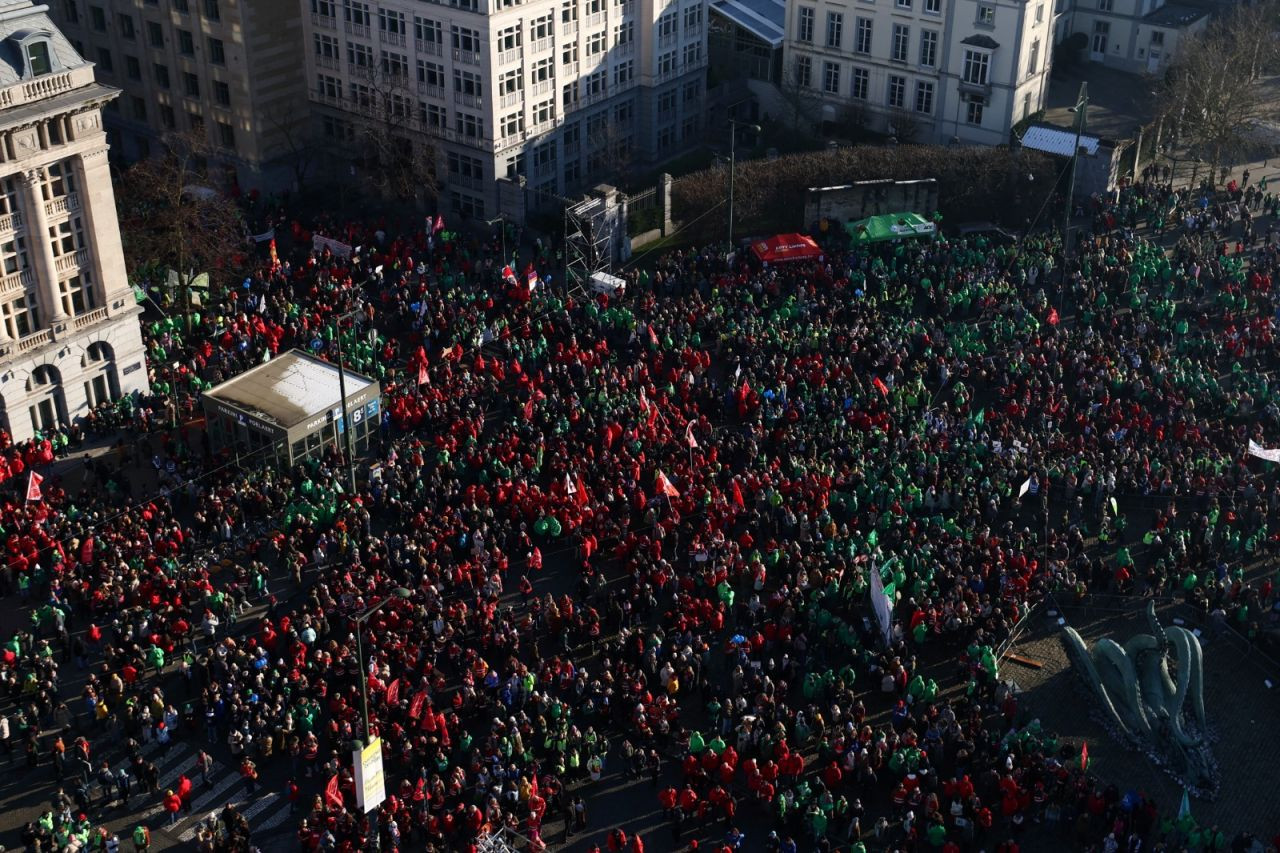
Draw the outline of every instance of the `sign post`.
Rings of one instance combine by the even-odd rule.
[[[355,785],[358,805],[364,814],[370,812],[384,801],[386,797],[382,750],[380,738],[374,738],[367,746],[353,751],[353,762],[355,773]]]

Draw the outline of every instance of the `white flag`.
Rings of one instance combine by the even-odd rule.
[[[1264,448],[1251,439],[1248,444],[1248,453],[1253,456],[1272,462],[1280,462],[1280,448]]]
[[[573,481],[568,473],[565,474],[564,483],[566,492],[569,496],[573,496],[577,494],[577,488]]]
[[[1029,477],[1022,483],[1019,489],[1018,500],[1020,500],[1031,490],[1031,478]]]
[[[694,426],[694,422],[690,421],[687,425],[685,435],[687,445],[691,449],[696,448],[699,446],[693,433]]]
[[[873,565],[870,569],[871,579],[871,595],[872,603],[882,637],[887,646],[891,641],[891,611],[890,602],[884,588],[880,570]]]

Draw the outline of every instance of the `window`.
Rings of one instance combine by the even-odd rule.
[[[895,5],[898,9],[909,10],[912,8],[912,0],[895,0]]]
[[[917,81],[916,85],[915,102],[915,112],[926,114],[931,114],[933,110],[934,92],[934,84],[931,82]]]
[[[217,65],[226,65],[226,60],[223,40],[210,37],[207,42],[208,46],[209,61]]]
[[[175,10],[183,14],[188,14],[190,10],[189,5],[189,0],[172,0],[172,4]]]
[[[1031,114],[1031,102],[1032,96],[1030,92],[1024,93],[1022,107],[1022,118],[1025,119]]]
[[[603,95],[606,90],[606,73],[604,69],[600,69],[583,79],[583,90],[585,95],[590,96]]]
[[[105,32],[107,28],[105,11],[100,7],[96,6],[90,6],[90,12],[92,25],[94,30],[100,32]]]
[[[189,72],[183,72],[183,85],[185,94],[189,97],[198,98],[200,94],[199,78],[196,74]]]
[[[453,75],[454,91],[461,94],[478,98],[482,96],[483,90],[481,77],[477,74],[455,69]]]
[[[685,10],[684,17],[684,28],[687,33],[692,33],[698,31],[702,25],[702,16],[703,12],[702,7],[698,5]]]
[[[1099,11],[1106,12],[1111,12],[1113,9],[1113,0],[1097,0],[1097,7]]]
[[[909,26],[894,23],[892,29],[891,56],[891,61],[902,62],[908,61],[909,45]]]
[[[807,7],[800,7],[799,12],[798,41],[809,43],[813,42],[814,25],[815,13],[813,8]]]
[[[659,56],[657,69],[659,74],[669,74],[675,72],[676,62],[676,51],[669,51]]]
[[[215,101],[218,105],[226,107],[231,106],[231,99],[229,86],[226,82],[220,81],[213,81],[212,85]]]
[[[523,86],[523,77],[521,69],[513,69],[502,74],[498,81],[498,94],[505,95],[513,94],[522,90]]]
[[[828,12],[827,17],[826,42],[826,46],[830,48],[837,48],[841,47],[843,24],[843,14],[836,12]]]
[[[204,0],[203,9],[204,7],[204,17],[211,21],[220,21],[219,0]]]
[[[344,0],[344,22],[349,25],[347,29],[349,33],[357,28],[361,28],[356,34],[367,36],[371,21],[371,17],[368,4],[354,0]]]
[[[468,138],[483,138],[483,118],[478,116],[459,112],[455,117],[455,128],[456,132]]]
[[[111,52],[108,48],[98,48],[98,64],[103,70],[109,73],[113,71],[113,56]]]
[[[40,328],[40,322],[37,298],[34,293],[25,293],[16,299],[3,306],[4,319],[6,330],[11,338],[21,338],[32,334]]]
[[[384,74],[393,78],[407,79],[409,75],[408,59],[406,55],[383,50],[381,54],[381,68]]]
[[[170,78],[167,66],[157,63],[153,67],[153,72],[158,86],[165,89],[170,88]]]
[[[438,48],[443,42],[443,33],[441,24],[437,21],[419,17],[415,17],[415,39],[423,43],[428,51],[439,53]]]
[[[986,85],[988,81],[989,54],[973,50],[965,50],[963,73],[963,82],[979,85]]]
[[[407,32],[407,27],[405,15],[402,12],[384,9],[380,9],[378,14],[379,16],[379,27],[380,31],[394,36],[404,36]]]
[[[49,226],[48,230],[54,256],[59,257],[71,254],[85,247],[83,225],[80,217],[73,217],[58,224]]]
[[[658,32],[660,40],[669,40],[674,38],[677,33],[677,16],[673,13],[661,16],[657,23]]]
[[[1042,23],[1044,19],[1044,6],[1045,5],[1041,4],[1036,7],[1035,18],[1035,23],[1038,24]]]
[[[554,77],[554,58],[546,58],[535,63],[532,67],[531,77],[532,81],[535,85],[549,81]]]
[[[512,26],[499,31],[497,38],[497,50],[501,52],[509,51],[521,46],[522,29],[518,26]]]
[[[937,15],[941,13],[941,0],[924,0],[924,13]]]
[[[449,151],[447,158],[447,167],[450,175],[468,179],[478,182],[484,181],[485,175],[483,162],[479,159]]]
[[[204,118],[202,114],[195,112],[188,112],[188,125],[191,130],[196,133],[203,134],[205,125]]]
[[[485,211],[483,199],[473,197],[469,195],[452,191],[450,197],[453,212],[457,213],[465,217],[481,218],[485,216]]]
[[[133,117],[138,120],[146,122],[147,118],[147,102],[145,98],[134,96],[131,99]]]
[[[924,67],[934,67],[936,64],[938,39],[938,32],[929,30],[921,30],[920,57],[920,65]]]
[[[554,14],[549,14],[532,22],[530,28],[530,33],[531,41],[540,41],[551,37],[554,29]]]
[[[63,6],[64,8],[64,17],[69,24],[74,24],[79,22],[79,15],[78,6],[76,0],[64,0]]]
[[[562,51],[562,55],[561,60],[563,64],[568,65],[577,62],[578,58],[578,46],[576,41],[571,41],[565,45]]]
[[[967,105],[966,116],[966,123],[973,125],[981,125],[983,116],[983,103],[980,101],[969,101]]]
[[[219,143],[221,147],[231,150],[235,150],[235,133],[234,128],[231,124],[221,121],[217,121],[218,135]]]
[[[1039,66],[1040,40],[1036,39],[1032,44],[1029,56],[1027,74],[1028,77],[1034,76],[1038,70]]]
[[[4,274],[11,275],[29,268],[29,258],[26,250],[25,237],[18,236],[0,246],[0,260],[3,264]]]
[[[445,85],[445,70],[443,64],[418,60],[417,65],[418,82],[422,83],[429,87],[442,89]]]
[[[194,56],[194,40],[192,32],[180,29],[178,32],[179,38],[179,49],[181,54],[185,56]]]
[[[852,75],[851,97],[860,100],[867,100],[868,96],[869,82],[869,73],[868,69],[860,67],[854,67],[852,70]]]
[[[447,115],[447,110],[445,107],[432,104],[428,104],[422,106],[422,120],[429,128],[438,129],[444,129],[448,126]]]
[[[562,86],[562,106],[566,109],[578,103],[578,87],[576,83],[569,83]]]
[[[800,56],[796,58],[795,81],[797,86],[808,87],[812,85],[811,74],[812,76],[812,65],[810,57],[804,56]]]
[[[453,25],[451,32],[453,50],[462,53],[467,61],[476,61],[476,55],[482,48],[482,42],[478,31]]]
[[[823,91],[828,93],[835,94],[840,92],[840,64],[828,61],[823,63]]]
[[[614,42],[615,46],[630,45],[634,40],[634,22],[630,21],[626,21],[618,25],[614,28]]]
[[[554,99],[550,99],[537,104],[534,108],[532,114],[532,119],[535,124],[540,125],[554,120],[556,115],[555,108]]]
[[[588,57],[595,56],[602,53],[605,49],[607,40],[605,32],[602,31],[591,34],[588,38],[586,45],[586,54]]]
[[[161,104],[159,108],[162,124],[165,128],[171,130],[176,128],[176,120],[173,108],[169,105]]]
[[[1165,33],[1159,30],[1152,30],[1150,38],[1150,45],[1153,47],[1162,47],[1164,43]]]
[[[621,86],[627,84],[633,79],[634,73],[634,64],[633,60],[627,60],[614,67],[613,80],[615,86]]]
[[[164,44],[163,31],[159,23],[152,21],[146,21],[147,40],[150,46],[154,48],[163,48]]]
[[[347,58],[349,64],[358,68],[373,68],[373,52],[370,46],[353,42],[347,42]]]
[[[1106,21],[1095,20],[1093,24],[1093,34],[1091,44],[1091,49],[1094,54],[1105,54],[1108,48],[1109,40],[1110,22]]]
[[[578,3],[574,0],[566,0],[561,6],[561,17],[562,23],[570,23],[578,20]]]
[[[17,181],[12,177],[7,177],[0,180],[0,215],[8,215],[19,212],[18,191]]]
[[[701,86],[699,80],[693,80],[684,84],[683,91],[683,100],[686,105],[693,104],[699,100],[701,93]]]
[[[117,19],[121,37],[128,40],[132,40],[136,37],[134,21],[131,15],[124,13],[119,13]]]
[[[865,18],[858,18],[856,23],[855,52],[863,54],[870,54],[872,50],[872,29],[873,23],[871,19]]]
[[[977,9],[977,17],[976,22],[981,25],[990,27],[994,27],[995,6],[987,3],[979,3]]]
[[[905,101],[906,78],[896,75],[889,75],[888,82],[887,105],[892,108],[903,108]]]
[[[614,109],[613,122],[620,127],[630,127],[634,117],[633,103],[629,101],[618,105]]]
[[[52,66],[48,42],[41,40],[29,42],[25,48],[28,67],[32,76],[38,76],[51,73]]]
[[[696,41],[685,45],[683,49],[683,60],[686,70],[695,67],[701,62],[701,55],[702,45],[701,41]]]
[[[133,80],[141,80],[141,70],[140,63],[137,57],[131,56],[126,56],[126,72],[128,77]]]

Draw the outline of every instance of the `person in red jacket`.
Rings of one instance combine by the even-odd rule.
[[[172,826],[177,823],[178,813],[181,808],[182,804],[181,798],[171,789],[166,791],[163,801],[163,805],[169,816],[169,825]]]

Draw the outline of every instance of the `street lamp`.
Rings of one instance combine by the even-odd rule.
[[[368,675],[365,664],[362,645],[362,632],[364,623],[375,613],[395,599],[406,600],[410,598],[412,594],[411,590],[403,587],[399,587],[392,590],[392,594],[368,608],[356,618],[356,631],[357,653],[362,704],[363,733],[366,738],[370,735],[370,722],[368,708],[367,685]]]
[[[501,243],[503,256],[502,261],[505,266],[508,262],[506,244],[506,226],[507,222],[505,214],[502,214],[497,217],[489,220],[485,220],[485,224],[491,226],[497,223],[501,223],[502,227],[501,232]]]
[[[1088,102],[1087,83],[1081,82],[1077,103],[1068,110],[1075,114],[1077,119],[1074,146],[1071,157],[1068,185],[1063,216],[1063,233],[1064,243],[1063,266],[1063,285],[1065,290],[1067,270],[1067,262],[1070,252],[1070,225],[1081,138],[1085,130]]]
[[[734,197],[736,128],[741,127],[757,133],[761,131],[761,127],[756,124],[741,122],[729,118],[730,134],[729,172],[728,217],[728,231],[729,251],[733,252],[734,214]]]

